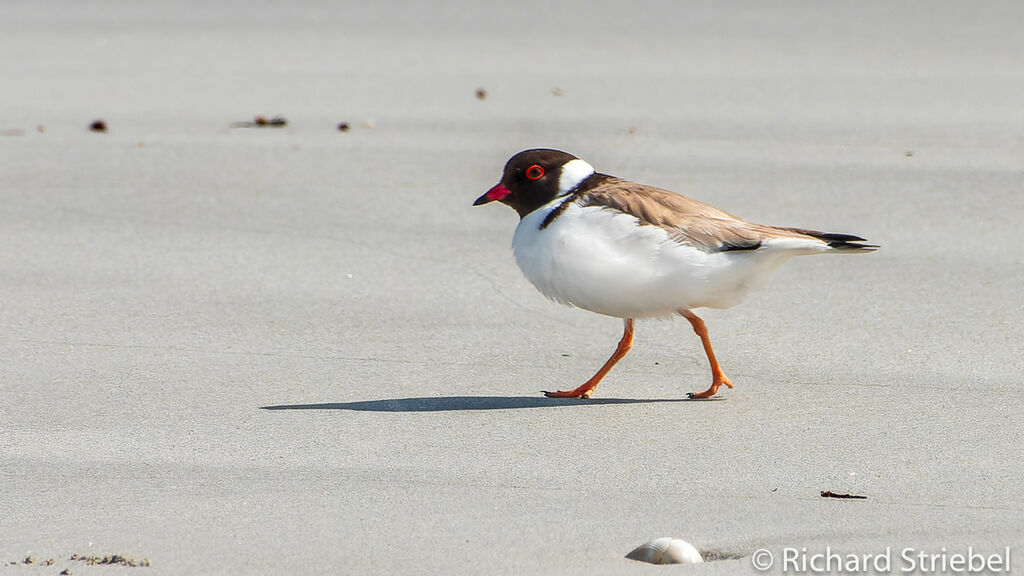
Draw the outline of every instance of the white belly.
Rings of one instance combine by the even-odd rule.
[[[726,308],[739,303],[749,291],[765,281],[772,271],[792,255],[784,252],[744,251],[710,253],[672,240],[667,231],[657,226],[639,225],[635,217],[597,206],[581,207],[572,202],[544,231],[539,229],[548,212],[565,199],[561,198],[523,217],[516,229],[513,241],[514,258],[525,275],[545,296],[557,301],[614,317],[633,318],[668,316],[681,310],[702,307]]]

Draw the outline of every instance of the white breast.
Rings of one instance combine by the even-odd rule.
[[[725,308],[739,303],[749,291],[764,282],[770,273],[792,255],[783,251],[743,251],[711,253],[674,241],[665,230],[657,226],[639,225],[635,217],[613,210],[595,206],[581,207],[573,201],[545,230],[539,227],[548,214],[568,198],[559,198],[522,218],[516,229],[512,245],[516,261],[527,278],[546,296],[557,301],[614,317],[631,318],[669,316],[680,310],[701,307]]]

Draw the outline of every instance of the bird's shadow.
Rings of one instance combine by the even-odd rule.
[[[700,402],[708,400],[693,400],[685,397],[652,399],[608,398],[582,399],[568,398],[481,396],[451,396],[449,397],[422,397],[311,404],[293,404],[262,406],[263,410],[341,410],[383,412],[427,412],[450,411],[501,410],[536,408],[550,408],[622,404]],[[724,400],[724,398],[711,398],[710,400]]]

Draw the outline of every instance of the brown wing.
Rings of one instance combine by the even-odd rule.
[[[807,237],[794,231],[749,223],[712,206],[666,190],[638,184],[618,178],[609,178],[597,186],[584,192],[578,202],[584,206],[602,206],[635,216],[642,224],[658,226],[667,230],[677,239],[707,251],[756,250],[768,237]]]
[[[766,240],[782,238],[795,238],[808,240],[834,250],[850,252],[872,252],[879,246],[861,243],[864,239],[855,235],[821,232],[809,229],[767,226],[748,222],[712,206],[669,191],[636,183],[602,174],[594,174],[575,194],[578,205],[604,207],[632,215],[645,225],[658,226],[668,231],[673,238],[708,252],[755,250],[761,247]],[[566,202],[549,214],[542,227],[546,226],[566,207]]]

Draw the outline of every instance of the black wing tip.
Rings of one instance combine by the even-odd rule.
[[[826,243],[830,248],[838,250],[860,252],[871,252],[876,250],[881,246],[872,244],[865,244],[866,239],[856,235],[839,233],[827,233],[814,230],[795,228],[790,228],[791,231],[816,238]]]
[[[832,242],[864,242],[866,239],[855,235],[838,233],[825,233],[811,230],[807,230],[803,233],[825,240]]]
[[[866,239],[855,235],[832,233],[825,233],[817,237],[827,242],[830,248],[838,250],[859,251],[868,252],[877,250],[880,246],[871,244],[866,244]]]
[[[831,249],[840,250],[862,252],[872,252],[877,250],[881,246],[870,244],[863,244],[858,242],[838,241],[832,241],[827,244]]]

